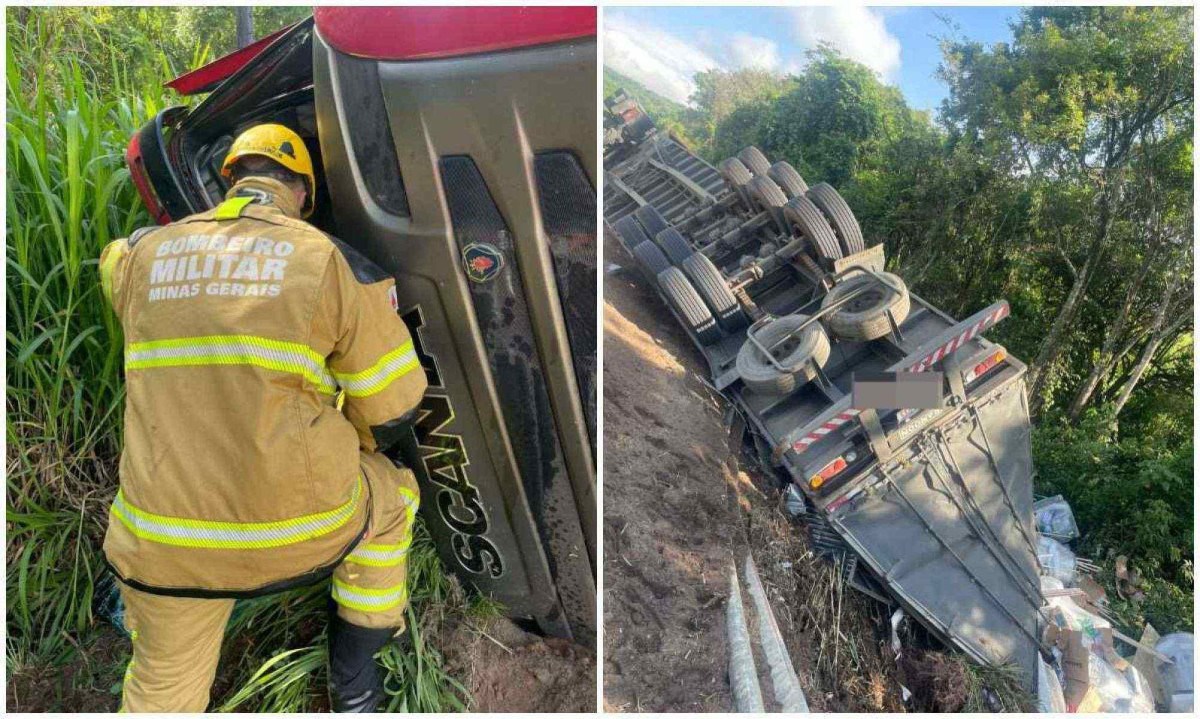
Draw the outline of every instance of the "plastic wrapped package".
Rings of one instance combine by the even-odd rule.
[[[1061,590],[1065,589],[1064,583],[1056,577],[1044,574],[1040,576],[1040,586],[1042,593],[1051,590]]]
[[[1135,693],[1126,676],[1102,657],[1094,652],[1089,652],[1088,662],[1090,689],[1095,692],[1099,700],[1098,712],[1116,712],[1125,713],[1144,710],[1134,709]]]
[[[1042,573],[1056,578],[1063,582],[1065,586],[1073,586],[1076,579],[1076,555],[1065,545],[1050,537],[1038,534],[1038,561],[1042,568]]]
[[[1038,532],[1062,541],[1068,541],[1080,536],[1079,530],[1069,505],[1060,494],[1034,502],[1034,509]]]
[[[1161,638],[1155,646],[1157,651],[1171,658],[1173,663],[1156,662],[1163,686],[1164,693],[1168,698],[1170,712],[1192,713],[1194,705],[1193,697],[1194,687],[1194,636],[1190,633],[1172,633]]]
[[[1131,688],[1133,696],[1131,703],[1131,711],[1139,713],[1153,713],[1155,709],[1155,703],[1152,691],[1148,683],[1139,670],[1131,664],[1126,667],[1124,674]]]
[[[1061,683],[1054,669],[1039,657],[1038,662],[1038,713],[1065,713],[1067,709]]]
[[[788,512],[792,517],[797,517],[806,513],[806,507],[805,500],[799,489],[793,484],[789,484],[785,494],[785,505]]]

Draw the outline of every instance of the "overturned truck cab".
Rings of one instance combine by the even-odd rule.
[[[595,285],[596,75],[595,7],[326,7],[309,18],[168,83],[183,95],[205,95],[195,106],[164,109],[132,138],[125,159],[150,216],[162,224],[214,207],[229,187],[217,170],[236,134],[262,121],[283,124],[301,135],[314,158],[316,185],[312,224],[349,244],[396,279],[394,307],[407,322],[429,387],[398,457],[414,470],[421,488],[420,514],[448,570],[542,632],[592,646],[595,638]]]
[[[753,146],[713,167],[665,132],[655,129],[637,103],[623,93],[607,102],[604,222],[629,254],[627,264],[641,271],[707,361],[713,384],[738,409],[735,428],[745,428],[769,471],[803,495],[805,524],[815,549],[840,562],[846,582],[879,600],[902,607],[941,640],[987,665],[1015,665],[1033,689],[1041,647],[1040,612],[1042,605],[1032,493],[1032,459],[1024,364],[982,335],[1011,312],[1002,300],[959,322],[908,290],[901,278],[884,271],[884,245],[866,246],[853,213],[831,185],[809,185],[788,162],[771,162]],[[856,379],[884,376],[902,383],[917,374],[933,379],[939,400],[933,405],[874,406],[855,401]]]

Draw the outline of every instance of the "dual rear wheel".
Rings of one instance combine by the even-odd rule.
[[[814,259],[830,262],[863,251],[865,246],[860,226],[844,199],[829,183],[819,183],[811,187],[791,164],[783,161],[770,164],[764,154],[755,146],[749,146],[720,164],[720,172],[727,184],[751,212],[769,212],[781,233],[794,232],[808,238]]]

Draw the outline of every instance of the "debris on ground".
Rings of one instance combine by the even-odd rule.
[[[1185,637],[1167,645],[1168,651],[1149,646],[1159,635],[1147,625],[1139,642],[1115,629],[1103,588],[1090,576],[1098,566],[1074,553],[1065,543],[1081,536],[1068,503],[1060,495],[1036,502],[1039,560],[1042,570],[1042,591],[1047,603],[1043,610],[1047,623],[1044,638],[1053,655],[1053,662],[1039,671],[1039,711],[1047,712],[1060,711],[1060,698],[1067,711],[1083,713],[1102,712],[1147,713],[1161,707],[1174,711],[1191,711],[1192,671],[1191,657],[1192,635],[1170,635]],[[1138,601],[1141,578],[1122,555],[1115,562],[1116,589],[1123,599]],[[1137,649],[1132,661],[1115,650],[1114,639]],[[1186,662],[1185,674],[1176,671]],[[1176,680],[1180,689],[1175,694]],[[1181,652],[1177,658],[1171,651]]]
[[[907,649],[901,657],[900,664],[905,683],[913,694],[907,709],[917,712],[955,713],[966,712],[1028,712],[1034,709],[1032,698],[1024,688],[1023,677],[1011,667],[988,667],[976,664],[960,653],[925,649]]]
[[[1067,709],[1063,692],[1062,686],[1056,673],[1052,667],[1039,657],[1038,674],[1038,713],[1065,713]]]
[[[1076,582],[1077,562],[1075,554],[1065,545],[1053,538],[1045,535],[1038,535],[1038,560],[1044,574],[1059,580],[1065,586],[1073,586]]]

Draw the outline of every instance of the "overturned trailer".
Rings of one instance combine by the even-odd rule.
[[[1002,300],[960,322],[909,291],[901,278],[884,271],[883,245],[866,248],[856,218],[835,189],[823,183],[810,187],[787,162],[771,163],[753,146],[713,167],[660,129],[623,92],[606,103],[604,219],[633,262],[675,316],[708,363],[712,382],[736,408],[768,467],[805,497],[805,521],[816,548],[839,559],[849,584],[881,600],[900,605],[935,635],[985,665],[1016,664],[1032,689],[1037,674],[1042,604],[1032,492],[1032,462],[1024,364],[982,334],[1010,313]],[[854,402],[855,379],[891,380],[897,397],[895,408]],[[899,398],[914,381],[934,379],[938,402],[916,406]]]

